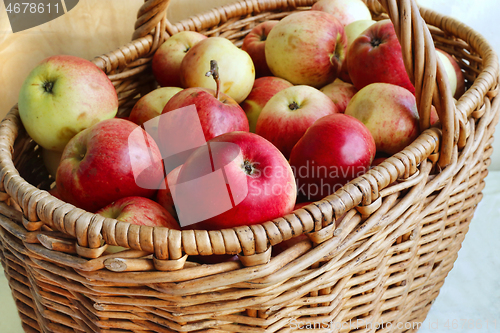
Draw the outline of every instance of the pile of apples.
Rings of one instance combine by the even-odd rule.
[[[135,224],[209,230],[261,223],[290,213],[299,205],[326,197],[385,158],[403,149],[419,135],[419,117],[414,96],[415,90],[405,70],[400,45],[390,20],[375,22],[365,4],[359,0],[320,0],[309,10],[292,13],[279,21],[266,21],[251,29],[240,48],[224,37],[207,37],[191,30],[171,36],[157,51],[152,60],[152,71],[160,87],[139,99],[127,119],[116,118],[118,98],[113,85],[102,71],[88,61],[70,56],[56,56],[47,59],[37,66],[25,81],[19,97],[19,113],[28,133],[43,149],[45,163],[57,181],[52,193],[63,200],[88,211]],[[452,56],[440,51],[456,99],[465,91],[465,83],[460,68]],[[433,110],[431,124],[439,119]]]

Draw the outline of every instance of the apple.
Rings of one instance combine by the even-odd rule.
[[[275,20],[269,20],[271,21],[266,21],[259,24],[252,29],[244,39],[242,44],[241,49],[245,51],[249,54],[253,61],[255,67],[256,77],[272,76],[272,73],[269,68],[265,56],[265,43],[268,35],[271,30],[279,21]]]
[[[254,133],[244,132],[231,132],[219,136],[209,141],[206,145],[199,148],[189,157],[180,170],[176,184],[168,184],[171,188],[180,223],[183,228],[211,230],[229,228],[244,225],[251,225],[274,219],[292,212],[296,198],[296,187],[293,172],[287,161],[277,148],[268,141]]]
[[[396,85],[385,83],[373,83],[363,88],[352,98],[347,107],[345,113],[358,119],[369,129],[374,138],[377,148],[377,152],[392,155],[402,150],[414,140],[420,134],[419,123],[419,116],[414,95],[406,89]]]
[[[350,76],[349,76],[347,64],[348,62],[348,51],[353,41],[365,30],[372,25],[376,23],[376,21],[370,19],[368,20],[359,20],[352,22],[344,27],[345,33],[346,33],[347,41],[346,56],[342,65],[341,71],[338,77],[343,81],[348,83],[352,83]]]
[[[300,85],[284,89],[274,95],[263,108],[257,122],[256,129],[256,133],[273,143],[284,155],[288,159],[291,151],[294,146],[304,134],[309,127],[317,120],[322,117],[339,112],[337,107],[330,98],[320,91],[315,88],[304,85]]]
[[[127,120],[115,118],[105,120],[79,133],[68,143],[63,152],[56,176],[56,186],[62,198],[66,201],[80,208],[93,212],[121,198],[133,196],[141,196],[149,198],[154,196],[163,178],[163,168],[161,154],[155,142],[141,127]]]
[[[180,71],[180,67],[183,59],[190,49],[198,42],[207,38],[205,35],[194,31],[181,31],[168,38],[158,49],[154,54],[151,65],[155,77],[160,86],[167,87],[167,86],[176,87],[181,86]]]
[[[60,195],[58,189],[57,191],[57,186],[55,186],[51,189],[47,191],[53,196],[60,200],[63,200]]]
[[[339,112],[344,113],[345,109],[346,109],[347,105],[351,99],[358,91],[352,84],[348,83],[342,81],[337,79],[332,83],[320,89],[320,91],[327,95],[336,105]]]
[[[344,27],[351,23],[360,20],[371,20],[372,18],[370,11],[363,1],[359,0],[320,0],[312,6],[311,10],[323,11],[331,14],[335,16]]]
[[[438,56],[444,65],[449,81],[452,94],[455,99],[459,99],[461,95],[465,92],[465,82],[463,74],[460,67],[455,59],[448,53],[442,50],[436,49]]]
[[[173,229],[180,230],[178,223],[166,209],[156,202],[147,198],[136,196],[122,198],[98,210],[96,213],[102,215],[103,217],[115,219],[119,221],[131,223],[132,224],[148,226],[161,226]]]
[[[182,86],[186,88],[191,87],[201,87],[216,90],[216,82],[204,75],[211,70],[210,65],[210,60],[215,60],[218,64],[220,69],[221,91],[239,103],[245,100],[252,88],[255,78],[255,70],[253,62],[249,54],[236,46],[232,42],[225,38],[221,37],[211,37],[198,42],[186,55],[181,64],[181,78]]]
[[[274,75],[285,79],[295,85],[308,85],[319,88],[334,81],[338,76],[345,54],[347,42],[343,26],[334,16],[328,13],[319,11],[304,11],[291,14],[281,20],[269,33],[265,46],[265,54],[269,68]]]
[[[293,148],[290,157],[290,164],[295,173],[299,198],[310,201],[317,201],[333,193],[351,180],[367,172],[376,152],[375,142],[367,127],[354,117],[343,114],[334,114],[324,117],[315,122]]]
[[[61,160],[62,152],[44,149],[42,147],[42,157],[47,170],[51,176],[55,178],[56,177],[57,169],[59,165]]]
[[[182,166],[181,164],[177,167],[169,172],[167,176],[164,180],[164,186],[161,186],[158,191],[156,197],[156,202],[160,204],[164,208],[175,218],[178,218],[173,199],[173,196],[169,184],[176,184],[179,172]]]
[[[136,103],[131,111],[130,115],[128,119],[138,125],[142,125],[146,122],[158,116],[162,113],[163,109],[166,104],[175,94],[179,92],[184,89],[177,87],[163,87],[154,90],[140,98]]]
[[[257,121],[262,109],[273,95],[286,88],[294,86],[291,83],[278,77],[270,76],[265,76],[255,80],[252,90],[244,102],[240,104],[245,112],[248,119],[250,132],[255,132]]]
[[[383,20],[372,25],[359,35],[352,43],[348,51],[348,73],[355,87],[359,90],[372,83],[379,82],[389,83],[401,86],[407,89],[414,94],[415,89],[409,78],[405,68],[402,56],[401,48],[394,29],[393,23],[389,20]]]
[[[46,58],[33,69],[25,80],[20,90],[18,106],[21,120],[27,132],[34,141],[45,149],[62,152],[67,143],[74,135],[100,121],[114,117],[118,109],[118,99],[117,94],[112,83],[103,71],[90,61],[78,57],[66,55],[60,55]]]

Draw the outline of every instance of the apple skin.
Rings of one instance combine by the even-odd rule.
[[[320,0],[312,6],[311,10],[323,11],[331,14],[335,16],[344,27],[351,23],[355,21],[362,20],[371,20],[372,18],[370,11],[366,5],[360,0]]]
[[[337,80],[330,84],[320,89],[320,91],[327,95],[336,105],[339,112],[344,113],[347,106],[349,102],[352,98],[358,91],[353,85],[349,83],[343,82],[337,79]]]
[[[290,158],[290,164],[295,173],[297,180],[298,195],[301,200],[317,201],[333,193],[348,182],[368,171],[371,163],[376,153],[376,149],[374,140],[368,129],[356,118],[343,114],[334,114],[322,118],[315,122],[293,148]]]
[[[263,108],[257,122],[256,129],[256,133],[273,143],[284,155],[288,159],[294,146],[304,134],[309,127],[317,120],[322,117],[339,112],[337,107],[330,98],[320,91],[312,87],[303,85],[299,85],[284,89],[274,95]]]
[[[183,228],[209,230],[215,230],[265,222],[290,213],[294,208],[296,197],[296,186],[294,176],[291,168],[284,156],[268,141],[254,133],[244,132],[231,132],[219,136],[211,140],[206,145],[211,148],[209,154],[207,147],[201,147],[194,152],[184,164],[179,173],[177,187],[173,192],[177,207],[182,206],[182,201],[188,200],[189,210],[195,207],[202,212],[208,210],[206,205],[221,207],[223,196],[213,195],[203,202],[195,201],[192,196],[184,197],[182,193],[188,194],[193,192],[180,192],[180,184],[189,184],[194,180],[213,173],[213,169],[225,172],[226,186],[230,187],[233,204],[224,212],[193,224],[184,223],[182,208],[178,212],[180,224]],[[192,189],[196,192],[200,190],[197,183]]]
[[[244,102],[240,104],[245,112],[248,119],[250,132],[255,133],[256,126],[258,118],[263,108],[272,96],[273,96],[278,92],[294,85],[282,78],[271,76],[265,76],[255,80],[252,90]]]
[[[352,43],[348,51],[348,73],[354,85],[359,90],[372,83],[380,82],[389,83],[401,86],[407,89],[414,94],[415,89],[409,78],[405,68],[402,56],[401,47],[397,38],[392,22],[389,20],[383,20],[372,25],[359,35]]]
[[[205,88],[186,88],[171,98],[162,111],[162,115],[175,110],[192,105],[195,105],[205,138],[205,142],[215,137],[225,133],[236,131],[249,131],[249,127],[248,120],[242,108],[234,99],[223,93],[220,94],[219,99],[215,98],[215,91]],[[169,130],[175,130],[176,125],[169,123],[165,117],[160,117],[159,126],[161,130],[159,134],[160,142],[160,146],[168,145],[164,133]],[[190,124],[186,124],[187,128],[181,128],[180,130],[189,132],[194,130],[189,128]]]
[[[180,76],[181,74],[180,67],[184,57],[193,46],[200,41],[208,38],[204,35],[194,31],[181,31],[168,38],[158,49],[153,57],[151,66],[152,66],[153,73],[158,83],[163,87],[181,87],[181,82]]]
[[[319,88],[334,81],[338,76],[345,54],[347,42],[343,26],[333,15],[319,11],[305,11],[294,13],[282,19],[270,32],[265,44],[265,53],[268,66],[274,75],[285,79],[295,85],[308,85]]]
[[[105,120],[77,134],[67,145],[63,153],[56,177],[56,185],[61,196],[64,200],[80,208],[93,212],[121,198],[132,196],[141,196],[149,198],[154,196],[163,178],[163,167],[161,154],[154,140],[142,129],[138,125],[126,120],[115,118],[113,119]]]
[[[445,66],[445,69],[449,79],[450,87],[451,85],[452,94],[455,99],[459,99],[461,95],[465,92],[465,80],[462,72],[460,67],[455,59],[448,53],[440,49],[436,49],[438,55]]]
[[[265,56],[265,43],[268,35],[271,30],[279,21],[277,20],[269,20],[271,21],[266,21],[259,24],[252,29],[244,39],[242,44],[241,49],[245,51],[249,54],[253,61],[255,67],[256,77],[272,76],[272,73],[269,68]]]
[[[406,89],[399,86],[386,83],[373,83],[360,90],[351,100],[346,109],[345,114],[352,116],[358,119],[366,125],[372,134],[376,144],[377,152],[392,155],[400,151],[413,142],[420,133],[419,124],[419,117],[416,105],[415,97]]]
[[[162,114],[163,109],[168,101],[177,93],[184,89],[177,87],[163,87],[154,90],[140,98],[136,103],[131,111],[128,121],[129,120],[133,122],[138,125],[141,125],[146,122]]]
[[[207,77],[205,74],[210,71],[210,60],[216,60],[219,68],[219,72],[221,83],[221,91],[232,98],[239,104],[246,99],[252,88],[255,78],[255,68],[252,60],[249,54],[235,46],[232,42],[225,38],[221,37],[210,37],[199,42],[188,52],[182,61],[181,66],[181,77],[182,87],[202,87],[216,90],[216,84],[212,77]]]
[[[45,149],[62,152],[68,141],[76,134],[102,120],[112,118],[116,115],[118,108],[118,99],[117,94],[112,83],[103,71],[90,61],[78,57],[66,55],[59,55],[47,58],[41,62],[33,69],[25,80],[20,90],[18,107],[21,120],[31,138]]]
[[[131,224],[148,226],[152,227],[157,226],[161,226],[173,229],[180,230],[180,227],[178,223],[170,213],[159,204],[152,200],[147,198],[136,196],[122,198],[98,210],[96,213],[108,218],[115,219],[119,221],[131,223]]]
[[[345,26],[344,30],[346,34],[347,40],[347,45],[346,52],[347,54],[342,65],[339,77],[341,80],[347,83],[353,83],[349,75],[347,66],[348,60],[348,51],[353,41],[365,30],[372,25],[376,23],[376,21],[370,19],[368,20],[357,20]]]
[[[176,184],[179,172],[182,167],[182,164],[177,167],[169,172],[167,176],[164,180],[165,186],[162,186],[158,191],[156,197],[156,202],[160,204],[164,208],[175,218],[178,218],[173,199],[173,196],[169,184]]]

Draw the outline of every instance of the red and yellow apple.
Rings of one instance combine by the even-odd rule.
[[[163,87],[154,90],[140,98],[134,106],[131,112],[128,120],[132,121],[138,125],[142,125],[146,122],[160,115],[162,112],[166,104],[174,95],[182,90],[182,88],[176,87]]]
[[[119,221],[131,223],[131,224],[148,226],[152,227],[157,226],[161,226],[177,230],[181,229],[178,223],[166,209],[156,202],[147,198],[136,196],[122,198],[102,208],[95,213],[105,217],[115,219]]]
[[[90,61],[78,57],[66,55],[59,55],[47,58],[37,65],[26,78],[20,90],[18,106],[21,120],[27,132],[34,141],[44,148],[61,152],[72,137],[81,131],[105,119],[113,118],[116,114],[118,109],[118,99],[117,94],[112,83],[103,71]]]
[[[419,116],[414,95],[406,89],[396,85],[385,83],[373,83],[363,88],[352,98],[347,107],[345,113],[358,119],[369,129],[375,141],[378,153],[384,153],[392,155],[400,151],[412,142],[420,134],[419,123]]]
[[[458,100],[465,91],[465,82],[463,74],[460,67],[455,59],[448,53],[440,49],[436,49],[438,57],[439,57],[445,67],[453,97]]]
[[[347,64],[349,75],[354,85],[357,89],[361,89],[369,84],[378,82],[389,83],[401,86],[407,89],[414,94],[415,89],[409,78],[405,68],[402,56],[401,48],[394,29],[393,23],[389,20],[383,20],[372,25],[359,35],[352,43],[348,51],[347,58],[349,59]]]
[[[271,30],[279,21],[275,20],[269,20],[271,21],[266,21],[259,24],[252,29],[244,39],[242,44],[241,49],[245,51],[249,54],[253,61],[255,67],[256,77],[272,76],[272,73],[268,67],[265,55],[265,44],[267,37]]]
[[[252,90],[244,102],[240,104],[244,111],[248,119],[250,132],[255,132],[257,121],[262,109],[273,95],[286,88],[293,86],[291,83],[278,77],[270,76],[265,76],[255,80]]]
[[[344,27],[351,23],[360,20],[371,20],[372,18],[370,11],[363,1],[359,0],[320,0],[314,4],[311,9],[326,12],[331,14],[335,16]]]
[[[300,85],[287,88],[275,94],[267,103],[262,110],[257,122],[256,133],[273,143],[283,154],[287,159],[295,145],[313,123],[320,118],[340,111],[330,98],[320,91],[315,88],[304,85]]]
[[[347,42],[343,26],[334,16],[328,13],[319,11],[304,11],[294,13],[282,19],[270,32],[265,44],[266,60],[271,71],[274,75],[285,79],[295,85],[308,85],[319,88],[334,81],[338,76],[346,50]]]
[[[353,85],[349,83],[343,82],[337,79],[332,83],[320,89],[320,91],[327,95],[336,105],[339,112],[344,113],[345,109],[346,109],[347,105],[351,99],[358,91]]]
[[[249,54],[237,47],[228,39],[221,37],[211,37],[198,42],[186,55],[181,64],[181,78],[182,86],[186,88],[191,87],[201,87],[216,90],[216,85],[213,79],[204,75],[211,70],[210,61],[214,60],[218,63],[221,83],[220,91],[229,96],[238,103],[243,102],[250,92],[252,88],[255,78],[255,70],[253,62]]]
[[[154,76],[159,84],[164,87],[170,86],[173,87],[181,87],[180,70],[181,63],[184,57],[193,46],[200,41],[207,38],[206,36],[194,31],[181,31],[168,38],[158,49],[153,57],[151,64]]]
[[[154,196],[163,178],[163,167],[161,154],[154,140],[142,129],[138,125],[126,120],[116,118],[103,121],[79,133],[68,143],[63,152],[56,176],[56,183],[60,196],[66,201],[80,208],[93,212],[121,198],[132,196],[141,196],[150,198]]]

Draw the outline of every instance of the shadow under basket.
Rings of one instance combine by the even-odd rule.
[[[283,217],[261,224],[214,231],[173,230],[132,225],[86,212],[51,196],[47,191],[54,181],[44,167],[39,148],[24,131],[16,105],[0,125],[0,252],[2,262],[25,332],[294,332],[301,328],[324,332],[415,332],[421,325],[453,264],[479,201],[491,155],[494,129],[499,117],[498,80],[498,60],[490,45],[475,31],[455,20],[417,6],[413,0],[366,1],[376,20],[391,18],[402,46],[406,69],[416,89],[416,96],[423,132],[412,144],[329,196]],[[114,51],[93,60],[111,79],[119,95],[119,114],[126,116],[139,98],[157,87],[151,69],[151,57],[165,39],[179,31],[194,30],[209,36],[224,36],[240,46],[245,35],[257,24],[267,20],[282,18],[296,11],[309,10],[314,0],[248,0],[218,8],[175,24],[168,22],[166,12],[169,0],[148,0],[140,9],[132,42]],[[434,47],[447,51],[460,63],[468,89],[458,101],[453,100],[442,65],[437,59]],[[201,265],[192,260],[192,255],[211,254],[238,254],[239,260]],[[308,237],[275,256],[271,256],[272,246],[302,234]],[[436,107],[440,119],[439,126],[429,128],[430,103]],[[125,251],[111,253],[109,245],[125,246]]]

